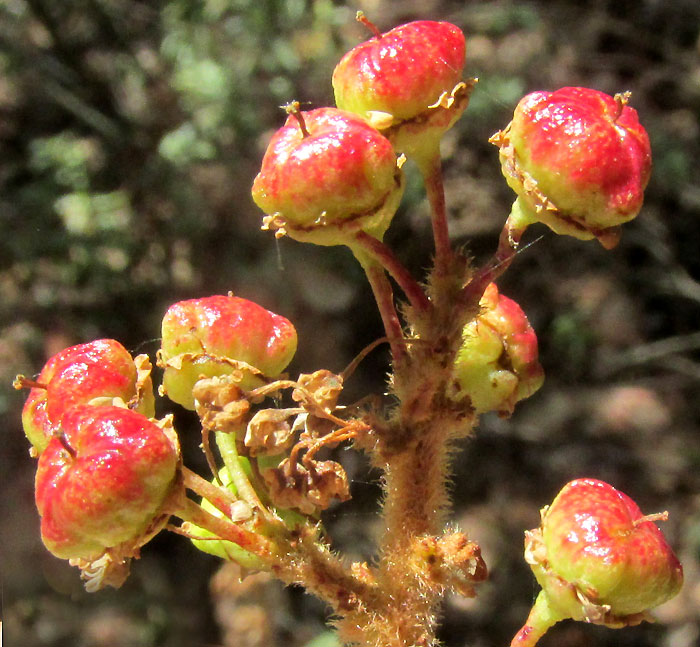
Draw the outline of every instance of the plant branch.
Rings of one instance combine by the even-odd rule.
[[[438,278],[446,277],[452,264],[453,252],[450,242],[442,170],[442,166],[439,149],[439,144],[431,155],[422,156],[417,159],[418,165],[424,181],[427,195],[431,210],[431,217],[435,247],[435,273]]]
[[[208,512],[195,502],[183,495],[168,513],[211,532],[220,538],[235,543],[240,547],[256,555],[269,563],[274,553],[273,548],[274,544],[267,538],[257,533],[249,531],[225,518],[216,516]]]
[[[477,271],[463,291],[462,302],[466,303],[478,301],[489,283],[494,281],[509,268],[517,252],[523,235],[528,226],[533,222],[523,210],[519,198],[513,204],[511,211],[501,231],[497,249],[493,256],[484,267]]]
[[[400,363],[406,358],[406,349],[402,327],[395,307],[392,287],[382,266],[373,258],[369,256],[360,248],[352,247],[353,252],[365,271],[369,283],[372,289],[391,349],[394,361]]]
[[[412,307],[418,312],[424,312],[430,309],[431,305],[424,291],[411,275],[405,266],[400,262],[391,249],[381,241],[361,230],[356,236],[356,241],[369,256],[382,265],[395,280],[406,295]]]

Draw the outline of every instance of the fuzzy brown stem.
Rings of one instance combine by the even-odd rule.
[[[414,552],[419,538],[427,535],[434,536],[441,532],[449,505],[446,488],[448,457],[446,433],[441,425],[431,425],[423,429],[415,429],[414,440],[397,452],[386,457],[384,514],[385,530],[381,545],[381,557],[377,579],[385,595],[391,602],[382,621],[387,628],[381,644],[401,646],[408,645],[433,645],[435,641],[436,614],[439,597],[438,593],[423,586],[420,577],[420,569],[416,569]]]
[[[344,615],[369,606],[382,606],[373,601],[375,594],[371,577],[364,579],[356,575],[353,568],[338,558],[319,537],[315,528],[305,525],[295,531],[296,538],[290,542],[288,552],[280,557],[272,567],[273,573],[286,584],[301,584],[308,591],[328,603],[337,614]]]

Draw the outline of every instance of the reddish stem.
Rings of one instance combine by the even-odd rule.
[[[302,114],[300,109],[300,105],[299,101],[295,100],[290,102],[283,107],[287,114],[292,115],[297,121],[303,138],[309,137],[310,135],[304,118]]]
[[[365,15],[363,11],[357,11],[356,16],[356,20],[361,23],[371,31],[375,37],[380,38],[382,35],[380,31]]]
[[[272,552],[273,545],[270,540],[259,534],[249,531],[225,518],[215,516],[187,497],[182,497],[181,503],[170,513],[182,519],[211,532],[223,540],[231,541],[246,550],[264,559],[270,559]]]
[[[465,288],[462,297],[463,304],[478,301],[482,295],[487,285],[494,281],[504,273],[510,266],[518,250],[521,239],[530,222],[521,212],[517,199],[511,213],[505,223],[499,237],[499,242],[496,252],[486,265],[477,271]]]
[[[403,337],[403,331],[395,308],[392,288],[383,268],[374,261],[370,260],[362,263],[375,298],[395,362],[400,362],[406,357],[406,349]]]
[[[441,161],[438,146],[431,155],[417,160],[425,184],[427,196],[430,204],[433,233],[435,244],[435,271],[438,278],[446,277],[449,272],[453,256],[449,233]]]
[[[23,375],[17,375],[13,382],[13,388],[17,390],[37,388],[46,390],[49,386],[47,384],[41,383],[28,378]]]
[[[69,444],[65,434],[61,432],[56,435],[60,443],[65,450],[71,457],[73,459],[77,459],[77,453],[75,449]]]
[[[230,515],[231,511],[231,506],[237,501],[236,497],[232,495],[230,491],[223,487],[217,486],[203,478],[194,472],[183,466],[182,471],[184,486],[211,503],[226,516]]]
[[[412,307],[418,312],[425,312],[431,308],[431,304],[422,288],[415,280],[407,269],[394,254],[390,248],[381,241],[361,230],[356,236],[356,240],[371,258],[381,264],[394,279],[404,292]]]

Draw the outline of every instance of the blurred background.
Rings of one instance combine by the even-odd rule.
[[[175,300],[231,291],[291,318],[300,333],[300,348],[291,370],[342,369],[359,350],[383,333],[362,275],[345,249],[304,246],[263,233],[249,190],[270,134],[285,118],[278,106],[296,98],[312,107],[333,104],[330,74],[343,52],[368,37],[353,15],[360,8],[383,30],[412,19],[445,19],[457,24],[467,33],[467,75],[480,77],[468,110],[443,143],[451,234],[479,263],[491,254],[513,197],[500,176],[497,151],[486,139],[508,123],[517,100],[528,91],[580,84],[612,93],[628,90],[653,143],[654,170],[642,215],[624,228],[621,244],[611,252],[533,227],[522,252],[499,286],[522,305],[538,333],[547,381],[509,420],[487,417],[455,458],[455,521],[481,544],[492,575],[476,600],[447,599],[441,636],[447,647],[505,645],[523,622],[538,588],[522,558],[523,530],[538,526],[539,511],[567,481],[580,476],[601,477],[633,497],[645,512],[671,511],[665,531],[685,566],[686,584],[678,598],[655,611],[659,622],[619,631],[562,622],[540,643],[545,647],[627,646],[689,647],[700,644],[700,177],[700,4],[695,0],[384,1],[278,0],[0,0],[0,332],[0,418],[5,436],[0,449],[2,593],[4,635],[9,647],[333,646],[324,629],[325,610],[315,599],[259,577],[238,586],[235,575],[176,535],[163,534],[147,546],[122,590],[85,594],[76,570],[52,557],[41,545],[32,489],[33,467],[19,421],[24,396],[9,387],[16,373],[36,374],[49,356],[66,346],[102,337],[115,337],[134,353],[156,353],[162,312]],[[363,458],[347,450],[341,457],[353,482],[353,500],[326,512],[326,522],[338,548],[371,560],[379,486]],[[387,239],[418,277],[430,261],[430,229],[423,189],[410,167],[408,190]],[[349,400],[383,388],[387,357],[379,350],[367,358],[346,388]],[[205,471],[193,420],[177,410],[187,463]]]

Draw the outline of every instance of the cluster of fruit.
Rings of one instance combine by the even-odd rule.
[[[494,410],[505,417],[543,384],[536,336],[519,305],[499,293],[494,280],[509,266],[526,228],[539,221],[556,232],[613,247],[619,239],[620,225],[638,215],[651,166],[649,140],[625,94],[614,97],[582,87],[532,93],[520,101],[510,124],[491,139],[499,148],[503,174],[517,196],[492,262],[475,272],[450,246],[439,169],[439,142],[465,109],[476,80],[461,80],[467,49],[462,31],[450,23],[422,21],[407,24],[382,34],[360,15],[375,35],[343,57],[332,76],[337,106],[301,112],[297,102],[289,104],[287,122],[272,138],[251,193],[265,214],[264,227],[303,242],[349,246],[368,274],[393,352],[392,386],[398,403],[396,415],[338,406],[344,376],[321,370],[290,381],[283,373],[297,349],[296,331],[288,320],[231,294],[176,303],[164,315],[158,364],[164,371],[159,393],[200,415],[202,442],[214,479],[199,478],[183,466],[171,415],[157,420],[149,358],[133,356],[115,340],[101,340],[69,348],[51,358],[35,380],[18,377],[16,386],[30,389],[22,422],[37,462],[36,492],[43,542],[52,553],[79,566],[92,587],[121,584],[141,546],[169,523],[172,514],[186,521],[176,530],[191,537],[198,548],[253,569],[266,567],[323,595],[339,615],[355,613],[354,629],[384,622],[391,614],[376,601],[395,599],[397,591],[378,592],[379,581],[388,587],[408,545],[407,578],[415,571],[426,588],[413,597],[423,605],[432,581],[441,593],[448,586],[472,594],[471,584],[487,574],[477,546],[457,532],[435,536],[425,501],[409,501],[404,510],[417,516],[388,527],[384,551],[396,545],[398,554],[383,554],[376,569],[357,564],[343,575],[318,537],[318,513],[334,500],[349,498],[347,476],[337,461],[316,459],[320,449],[348,441],[377,456],[375,463],[404,483],[437,477],[421,491],[444,488],[443,468],[401,476],[404,466],[446,460],[446,450],[421,453],[430,442],[449,442],[440,425],[473,423],[475,415]],[[647,610],[675,595],[682,582],[682,568],[654,522],[662,516],[644,516],[628,497],[601,481],[582,479],[569,483],[542,514],[542,527],[526,534],[526,557],[543,589],[529,618],[512,645],[532,646],[551,624],[567,617],[616,627],[645,620]],[[399,206],[404,186],[403,165],[407,159],[415,162],[424,177],[432,209],[436,265],[424,289],[381,241]],[[401,286],[409,302],[399,319],[386,273]],[[287,389],[294,404],[286,408],[261,406],[267,397],[279,398]],[[387,508],[401,509],[394,500],[414,495],[387,485]],[[225,467],[219,468],[208,439],[212,431]],[[185,496],[186,487],[203,497],[199,507]],[[308,566],[294,549],[311,551]],[[390,537],[413,528],[413,537]],[[430,407],[444,407],[431,417]]]

